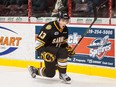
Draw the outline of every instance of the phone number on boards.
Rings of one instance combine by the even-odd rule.
[[[105,34],[112,35],[113,33],[113,31],[111,30],[96,30],[90,29],[88,32],[88,33],[93,34]]]

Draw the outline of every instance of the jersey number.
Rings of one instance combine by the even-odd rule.
[[[45,38],[46,34],[45,32],[41,31],[41,33],[39,35],[40,38],[43,39]]]

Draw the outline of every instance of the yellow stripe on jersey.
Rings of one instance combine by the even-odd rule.
[[[62,66],[58,65],[59,68],[67,68],[67,66]]]
[[[58,59],[58,67],[61,68],[66,68],[67,66],[67,59]]]
[[[54,20],[54,24],[58,31],[59,30],[61,32],[64,30],[57,27],[59,26],[57,26],[55,21]]]
[[[58,59],[58,62],[64,63],[67,62],[67,59]]]
[[[38,46],[37,45],[36,50],[42,47],[43,46],[45,45],[42,44]]]
[[[45,42],[38,38],[36,40],[44,44],[45,44]]]
[[[39,44],[40,45],[36,46],[36,50],[43,46],[44,46],[45,42],[37,38],[37,40]]]

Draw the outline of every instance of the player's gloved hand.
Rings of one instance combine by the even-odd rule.
[[[48,62],[53,62],[55,60],[55,56],[51,53],[47,52],[42,52],[41,54],[41,58]]]
[[[66,48],[68,52],[68,56],[70,57],[74,55],[75,55],[75,53],[71,47],[69,46],[67,47]]]

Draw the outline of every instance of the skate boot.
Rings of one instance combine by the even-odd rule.
[[[66,83],[70,84],[71,82],[71,78],[66,74],[64,74],[60,73],[59,76],[59,78],[65,82]]]
[[[37,68],[33,67],[34,66],[29,66],[28,69],[30,73],[30,74],[32,77],[33,78],[37,77],[36,76],[36,72],[38,71]]]

